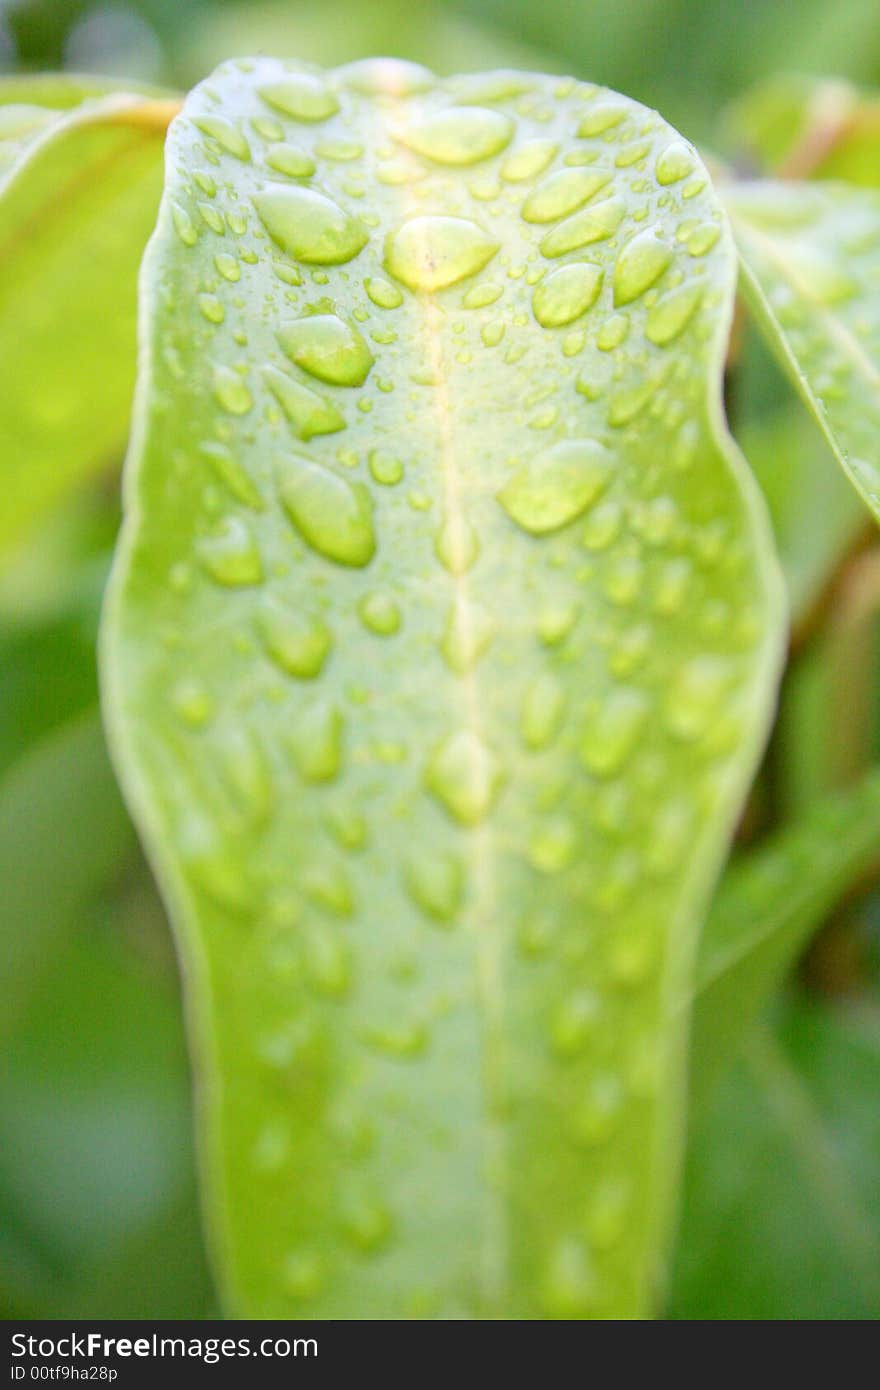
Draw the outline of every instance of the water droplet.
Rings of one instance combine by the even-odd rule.
[[[301,679],[312,679],[319,674],[331,649],[332,641],[331,634],[323,622],[300,611],[283,612],[272,608],[261,615],[259,625],[265,647],[269,655],[283,671]]]
[[[195,117],[195,124],[200,130],[218,143],[224,151],[243,161],[249,161],[251,156],[248,143],[242,132],[225,117],[214,115]]]
[[[277,333],[279,343],[286,355],[297,365],[313,376],[330,384],[353,387],[362,384],[369,372],[374,360],[365,340],[357,329],[334,314],[322,314],[287,321],[281,325]]]
[[[171,205],[171,216],[176,231],[183,244],[189,247],[194,246],[198,240],[198,232],[188,211],[179,202],[172,200]]]
[[[720,703],[731,682],[731,670],[728,663],[716,657],[705,656],[691,659],[679,668],[669,692],[666,710],[669,727],[675,736],[685,741],[691,741],[700,737],[718,720]]]
[[[493,636],[494,626],[490,615],[478,604],[459,596],[452,605],[441,645],[441,650],[445,660],[452,670],[461,676],[471,669],[489,646]]]
[[[307,865],[301,876],[301,885],[304,892],[314,905],[342,918],[352,917],[354,910],[354,900],[351,888],[344,866],[338,861],[321,862],[317,861]]]
[[[625,205],[622,199],[613,197],[575,213],[560,223],[544,236],[540,244],[540,250],[545,257],[554,258],[613,236],[618,230],[625,214]]]
[[[394,58],[372,58],[357,61],[337,70],[337,75],[351,89],[367,95],[390,98],[407,97],[423,91],[434,85],[436,78],[428,69],[416,63]]]
[[[543,535],[565,526],[582,514],[597,499],[610,478],[612,458],[598,441],[584,439],[562,441],[520,465],[498,495],[498,500],[511,519],[532,535]]]
[[[361,222],[324,194],[301,186],[279,186],[268,188],[254,195],[254,203],[261,221],[274,241],[287,253],[309,264],[332,265],[348,262],[360,252],[368,241],[368,232]]]
[[[714,247],[719,239],[721,232],[720,223],[708,221],[699,224],[688,236],[686,244],[689,255],[696,258],[701,257]]]
[[[530,193],[523,204],[522,216],[525,222],[543,224],[566,217],[596,195],[611,180],[611,174],[602,171],[578,168],[569,168],[552,173]]]
[[[596,337],[596,346],[603,352],[612,351],[621,345],[629,333],[630,323],[628,316],[621,313],[617,313],[610,316],[603,324]]]
[[[361,1028],[361,1034],[365,1043],[380,1052],[395,1059],[406,1060],[423,1055],[427,1049],[429,1040],[428,1032],[423,1023],[367,1026]]]
[[[392,1231],[392,1217],[386,1206],[378,1201],[361,1197],[356,1200],[350,1200],[344,1203],[341,1220],[344,1232],[356,1249],[366,1254],[372,1254],[386,1245],[390,1239]]]
[[[313,1252],[302,1250],[298,1250],[288,1254],[284,1261],[281,1274],[282,1287],[291,1298],[304,1301],[316,1299],[323,1290],[326,1276],[320,1256]]]
[[[403,127],[398,136],[400,140],[417,153],[438,163],[449,165],[471,165],[499,153],[510,142],[514,127],[509,117],[499,111],[477,107],[453,106],[429,114]]]
[[[385,264],[390,273],[411,289],[431,292],[445,288],[481,270],[497,253],[499,244],[471,220],[459,217],[426,215],[412,218],[388,236],[385,252]]]
[[[568,1236],[561,1239],[554,1248],[541,1282],[541,1301],[547,1317],[554,1320],[581,1320],[588,1317],[595,1311],[598,1292],[597,1280],[585,1246],[577,1237]]]
[[[655,169],[655,176],[658,183],[662,186],[670,185],[680,180],[690,174],[694,168],[695,161],[693,153],[683,141],[675,141],[664,149],[657,158]]]
[[[566,995],[556,1007],[551,1018],[550,1037],[552,1049],[558,1056],[567,1058],[576,1056],[584,1051],[595,1034],[600,1014],[599,1002],[595,994],[586,989],[579,988]]]
[[[543,819],[529,841],[528,854],[529,861],[539,872],[550,875],[561,872],[573,862],[578,848],[578,840],[576,826],[570,818],[565,816],[553,816]]]
[[[199,294],[198,299],[198,308],[207,321],[216,325],[222,323],[225,318],[225,310],[221,301],[215,296],[211,294]]]
[[[369,297],[376,306],[385,309],[393,309],[399,307],[403,301],[403,295],[398,287],[381,277],[368,277],[364,282],[364,286]]]
[[[307,386],[274,367],[268,366],[263,369],[264,378],[297,436],[305,442],[315,436],[337,432],[345,428],[346,421],[334,403]]]
[[[554,158],[558,150],[558,143],[548,139],[532,139],[522,144],[508,155],[501,167],[501,177],[510,182],[520,182],[536,177],[543,172]]]
[[[271,107],[282,114],[303,122],[321,122],[340,110],[337,98],[321,78],[307,73],[297,73],[273,82],[261,85],[258,89],[260,97]]]
[[[502,775],[494,756],[476,732],[464,729],[448,736],[434,752],[426,768],[425,780],[427,788],[435,795],[452,817],[464,826],[471,827],[479,823],[488,812],[500,788]]]
[[[320,554],[343,565],[361,567],[370,561],[375,551],[375,536],[372,519],[373,504],[367,488],[362,483],[346,479],[304,456],[288,456],[279,478],[279,493],[285,512],[302,537]]]
[[[386,486],[393,486],[399,483],[404,475],[403,465],[398,458],[384,450],[376,449],[369,454],[369,466],[371,474],[377,483]]]
[[[630,1190],[627,1182],[617,1177],[612,1177],[599,1183],[588,1206],[585,1218],[585,1230],[591,1244],[597,1251],[609,1250],[619,1242],[624,1232],[630,1205]]]
[[[238,501],[257,511],[263,510],[264,505],[261,496],[249,475],[227,446],[219,442],[207,441],[199,445],[199,453],[207,459],[216,475]]]
[[[305,780],[311,783],[329,782],[337,776],[341,766],[343,722],[340,712],[334,705],[320,701],[312,705],[302,712],[293,730],[288,737],[289,747],[298,771]]]
[[[315,161],[307,152],[300,147],[289,143],[280,143],[272,146],[265,158],[267,165],[277,172],[293,177],[308,177],[315,172]]]
[[[605,700],[588,710],[588,727],[581,744],[581,756],[585,766],[595,776],[605,778],[616,775],[627,762],[637,743],[646,722],[650,704],[648,698],[640,691],[633,688],[620,687],[609,694]]]
[[[692,317],[702,298],[703,290],[702,285],[684,284],[661,297],[650,309],[645,324],[645,335],[652,342],[659,346],[665,346],[676,339],[684,329]]]
[[[230,587],[245,587],[259,584],[263,577],[262,561],[256,543],[247,526],[239,517],[227,517],[216,534],[202,539],[199,543],[199,556],[204,569],[217,582]]]
[[[621,123],[626,115],[626,107],[617,102],[596,102],[588,111],[579,124],[577,132],[578,136],[582,138],[596,137],[617,126]]]
[[[637,299],[659,279],[672,260],[672,251],[668,244],[650,228],[637,235],[624,246],[619,255],[614,269],[613,284],[615,306],[623,306]]]
[[[435,550],[444,567],[453,575],[461,575],[470,569],[479,555],[479,540],[476,532],[469,520],[462,513],[457,513],[445,519],[435,539]]]
[[[364,596],[359,603],[358,611],[362,621],[368,629],[378,635],[387,636],[395,634],[400,629],[401,623],[400,611],[394,599],[385,592],[376,591]]]
[[[202,201],[197,204],[198,211],[204,223],[217,235],[225,235],[225,226],[222,215],[213,205]]]
[[[571,1136],[577,1144],[588,1147],[605,1142],[611,1135],[619,1122],[623,1108],[624,1092],[619,1080],[610,1073],[593,1078],[572,1111],[569,1118]]]
[[[460,909],[464,893],[464,873],[460,859],[454,854],[419,848],[409,855],[405,864],[404,877],[407,889],[415,904],[436,922],[446,925],[450,924]]]
[[[577,619],[579,610],[577,604],[561,602],[547,606],[539,616],[537,626],[538,636],[545,645],[554,646],[564,641],[572,629]]]
[[[214,258],[215,266],[223,279],[233,283],[239,281],[241,273],[239,263],[233,255],[224,252],[217,254]]]
[[[526,746],[534,750],[545,748],[555,739],[561,725],[565,707],[565,693],[557,678],[550,672],[543,672],[532,680],[526,691],[521,710],[521,734]]]
[[[216,365],[213,371],[212,387],[214,396],[221,408],[233,415],[243,415],[249,412],[253,405],[253,401],[249,388],[239,373],[224,365]]]
[[[467,309],[486,307],[497,301],[503,293],[502,287],[496,284],[485,282],[474,286],[467,290],[463,297],[462,302],[463,307]]]
[[[214,712],[214,703],[208,691],[201,681],[195,678],[184,678],[175,685],[172,697],[172,708],[183,723],[192,728],[203,728],[210,722]]]
[[[545,328],[559,327],[577,319],[593,305],[598,297],[603,279],[603,271],[597,266],[586,263],[574,263],[562,267],[554,271],[535,288],[531,305],[537,321]]]

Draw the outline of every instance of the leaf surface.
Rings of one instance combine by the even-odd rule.
[[[741,184],[724,191],[742,257],[744,291],[759,323],[842,466],[875,515],[880,514],[880,193],[836,184]]]
[[[760,497],[722,425],[718,389],[736,265],[724,217],[694,152],[654,114],[609,92],[530,74],[498,73],[441,81],[410,65],[378,61],[326,74],[262,60],[227,66],[193,93],[170,135],[166,194],[143,274],[144,331],[136,438],[127,469],[127,518],[104,621],[103,694],[116,760],[179,933],[201,1079],[202,1148],[214,1247],[229,1307],[253,1316],[621,1317],[646,1313],[660,1281],[681,1130],[684,1026],[675,1004],[689,993],[696,928],[764,737],[779,658],[782,593]]]
[[[844,893],[868,871],[880,864],[880,772],[873,771],[853,787],[821,801],[765,845],[747,855],[726,872],[701,939],[697,965],[691,1047],[692,1093],[703,1096],[722,1067],[735,1053],[750,1024],[759,1015],[801,951]]]
[[[0,104],[0,121],[14,113],[24,125],[4,177],[0,168],[0,313],[7,328],[0,340],[0,471],[4,498],[0,521],[0,565],[33,521],[76,483],[113,463],[125,447],[135,369],[136,279],[141,256],[155,218],[161,186],[163,137],[174,103],[138,96],[114,95],[86,101],[64,113],[25,102]]]

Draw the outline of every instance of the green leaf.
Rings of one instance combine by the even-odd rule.
[[[684,1208],[670,1316],[696,1320],[874,1319],[880,1316],[880,1113],[880,1026],[876,1002],[863,1011],[834,1009],[795,999],[785,1007],[777,1030],[756,1032],[748,1041],[740,1064],[726,1076],[691,1143],[686,1172]]]
[[[661,1277],[681,1128],[683,1016],[698,923],[765,736],[781,645],[781,587],[759,494],[721,422],[719,383],[734,290],[735,256],[724,218],[695,153],[653,113],[612,93],[530,74],[497,73],[441,81],[405,63],[367,63],[326,75],[264,60],[227,66],[193,93],[170,135],[167,190],[143,273],[144,355],[124,533],[104,622],[103,690],[116,761],[179,934],[201,1081],[204,1167],[215,1254],[230,1309],[247,1315],[573,1317],[646,1313]]]
[[[876,187],[880,184],[880,100],[875,92],[862,91],[845,81],[790,74],[777,75],[750,90],[731,106],[724,123],[728,140],[739,146],[744,144],[769,175],[784,170],[786,176],[834,179],[861,186]]]
[[[738,185],[724,192],[742,257],[744,291],[759,323],[848,476],[876,515],[880,515],[880,213],[880,194],[833,184],[768,184]]]
[[[801,950],[845,892],[869,870],[880,864],[880,770],[875,770],[850,789],[824,799],[766,844],[745,856],[726,873],[701,938],[696,974],[691,1049],[691,1088],[699,1100],[706,1093],[723,1065],[735,1055],[741,1039],[782,981]]]
[[[34,121],[48,123],[25,141],[0,187],[0,313],[8,327],[0,343],[0,473],[4,504],[0,513],[0,566],[34,520],[80,481],[113,464],[125,446],[135,368],[136,277],[141,255],[153,224],[161,186],[162,142],[175,103],[119,94],[85,102],[62,116],[32,107]],[[24,105],[6,104],[0,113],[23,112]]]

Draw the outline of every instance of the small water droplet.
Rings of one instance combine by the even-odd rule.
[[[214,258],[214,265],[224,280],[234,283],[240,279],[241,272],[238,260],[230,253],[220,252]]]
[[[575,213],[560,223],[544,236],[540,244],[540,249],[545,258],[555,258],[567,253],[609,238],[617,232],[625,214],[625,205],[622,199],[613,197]]]
[[[592,105],[580,122],[577,133],[580,138],[589,138],[598,136],[618,126],[626,116],[626,107],[616,102],[597,102]]]
[[[362,621],[369,630],[377,635],[386,636],[392,635],[399,631],[401,624],[401,617],[398,605],[390,595],[381,591],[375,591],[364,596],[358,604],[358,611]]]
[[[340,712],[333,704],[319,701],[303,710],[293,730],[288,736],[288,743],[297,769],[302,777],[311,784],[332,781],[338,774],[341,766],[343,722]]]
[[[560,728],[565,708],[565,692],[553,672],[543,672],[532,680],[527,688],[521,709],[521,735],[526,746],[534,750],[543,749],[553,742]]]
[[[479,540],[476,532],[470,521],[462,513],[457,513],[445,519],[435,538],[435,550],[444,567],[452,574],[459,575],[469,571],[479,555]]]
[[[194,246],[198,240],[198,232],[187,209],[177,201],[171,200],[171,207],[172,222],[181,241],[188,247]]]
[[[494,625],[491,617],[485,609],[472,601],[459,596],[452,605],[441,645],[441,650],[445,660],[452,670],[461,675],[472,669],[488,647],[493,637]]]
[[[501,177],[509,182],[520,182],[536,177],[544,171],[554,158],[558,150],[558,145],[555,141],[547,139],[532,139],[522,144],[508,155],[501,167]]]
[[[623,1107],[624,1093],[618,1078],[610,1074],[603,1074],[593,1078],[572,1111],[569,1118],[571,1136],[577,1144],[587,1147],[603,1143],[610,1137],[620,1120]]]
[[[249,388],[239,373],[222,364],[214,367],[212,381],[213,393],[218,404],[227,412],[234,415],[244,415],[252,409],[253,401]]]
[[[344,1201],[341,1220],[344,1232],[353,1246],[358,1250],[366,1254],[376,1253],[389,1242],[392,1232],[392,1220],[390,1212],[383,1203],[363,1197]]]
[[[323,1263],[319,1255],[310,1251],[298,1250],[288,1254],[283,1263],[281,1274],[282,1287],[289,1296],[298,1301],[306,1301],[316,1299],[324,1288],[326,1276]]]
[[[264,504],[259,492],[248,473],[226,445],[218,442],[206,441],[199,445],[199,452],[209,463],[215,474],[236,500],[257,511],[263,511]]]
[[[703,289],[701,285],[684,284],[663,296],[653,305],[648,314],[645,325],[645,335],[652,342],[659,346],[665,346],[675,340],[683,331],[692,317],[702,299]]]
[[[578,848],[578,840],[576,826],[570,818],[565,816],[552,816],[543,819],[530,838],[528,850],[529,863],[540,872],[549,875],[561,872],[573,862]]]
[[[650,704],[648,699],[640,690],[621,686],[609,694],[605,700],[588,710],[588,727],[581,744],[581,754],[585,767],[595,776],[605,778],[616,775],[625,765],[637,743],[646,722]]]
[[[330,651],[332,643],[331,634],[323,622],[300,611],[283,612],[279,609],[267,609],[259,619],[260,632],[267,652],[274,662],[286,673],[302,679],[313,679],[320,673]]]
[[[210,722],[214,712],[214,702],[204,684],[196,678],[184,678],[175,685],[172,697],[172,706],[176,715],[183,723],[192,728],[203,728]]]
[[[223,304],[215,295],[205,293],[198,296],[198,307],[203,316],[208,322],[217,325],[223,322],[225,318],[225,310]]]
[[[572,991],[559,1002],[552,1014],[550,1029],[550,1038],[552,1049],[558,1056],[568,1058],[581,1054],[589,1044],[595,1033],[600,1015],[599,1001],[594,993],[586,989],[580,988]]]
[[[382,449],[374,449],[369,456],[369,467],[371,474],[377,483],[386,486],[393,486],[399,483],[404,475],[403,465],[397,457]]]
[[[598,1293],[598,1283],[584,1243],[574,1236],[567,1236],[559,1240],[552,1253],[542,1279],[541,1300],[547,1318],[557,1320],[581,1320],[590,1316],[595,1310]]]
[[[657,159],[655,167],[655,176],[658,183],[662,186],[667,186],[677,182],[688,175],[693,171],[695,162],[694,155],[687,145],[681,141],[674,141],[661,152]]]
[[[364,282],[364,286],[369,297],[376,306],[385,309],[393,309],[399,307],[403,301],[403,295],[399,288],[383,278],[378,277],[368,277]]]

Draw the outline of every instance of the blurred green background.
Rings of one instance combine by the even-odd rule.
[[[118,520],[118,459],[102,480],[63,503],[0,578],[0,1264],[0,1306],[5,1317],[203,1317],[217,1312],[199,1235],[191,1135],[190,1087],[173,951],[161,908],[107,766],[98,716],[94,649],[101,595]],[[188,87],[227,56],[265,51],[333,64],[381,52],[415,59],[442,71],[512,66],[564,71],[618,88],[658,109],[687,135],[746,167],[751,157],[728,104],[778,72],[843,77],[871,87],[880,79],[878,0],[541,0],[123,0],[0,0],[0,73],[63,68]],[[880,1009],[877,992],[880,897],[869,882],[850,895],[726,1077],[690,1139],[684,1216],[668,1313],[679,1318],[872,1318],[880,1315]],[[875,602],[814,631],[800,646],[786,684],[782,719],[754,802],[757,827],[779,823],[877,756]],[[778,373],[747,335],[731,399],[732,421],[764,483],[797,585],[798,546],[831,567],[865,522],[810,426],[801,423]],[[864,716],[845,748],[828,737],[841,684],[864,691]],[[816,485],[793,497],[789,479],[807,468]]]

